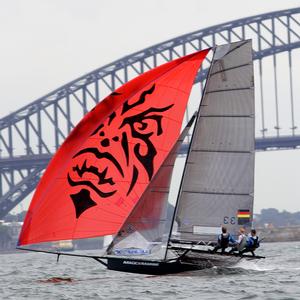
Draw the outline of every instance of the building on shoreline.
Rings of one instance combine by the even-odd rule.
[[[21,228],[23,224],[23,222],[5,222],[1,220],[0,221],[0,251],[3,250],[11,250],[16,248],[17,243]]]

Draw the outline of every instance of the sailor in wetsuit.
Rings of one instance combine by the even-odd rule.
[[[225,249],[229,247],[229,243],[233,243],[235,244],[236,242],[232,236],[227,232],[227,228],[224,226],[222,226],[222,232],[218,237],[218,243],[211,252],[212,253],[214,253],[218,251],[216,250],[222,249],[221,252],[222,254],[225,253]]]
[[[242,226],[239,230],[239,234],[238,239],[235,244],[236,244],[229,252],[229,253],[233,253],[234,251],[238,251],[240,254],[245,247],[246,246],[246,242],[247,238],[245,234],[245,230]]]
[[[245,249],[242,250],[242,254],[243,253],[251,252],[252,256],[255,256],[254,251],[260,246],[259,242],[259,238],[256,234],[256,230],[254,229],[252,229],[251,232],[247,238]]]

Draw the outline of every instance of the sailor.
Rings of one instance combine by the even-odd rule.
[[[230,243],[231,243],[235,244],[236,242],[232,236],[227,232],[227,228],[224,226],[222,226],[221,231],[222,229],[222,233],[218,236],[218,243],[211,252],[214,253],[218,251],[216,250],[222,249],[221,252],[223,254],[225,253],[225,249],[228,248],[229,244]]]
[[[254,229],[253,228],[247,238],[246,245],[245,249],[242,250],[242,253],[251,252],[252,256],[255,256],[254,252],[260,245],[259,241],[259,237],[256,234],[256,230]]]
[[[229,251],[229,253],[233,253],[234,251],[238,251],[240,254],[245,247],[246,245],[247,238],[245,234],[245,230],[242,226],[239,230],[239,234],[238,239],[236,242],[235,246]]]

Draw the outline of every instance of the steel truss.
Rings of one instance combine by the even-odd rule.
[[[259,150],[290,148],[296,148],[300,146],[300,136],[297,130],[297,124],[300,120],[295,113],[296,100],[293,69],[293,52],[300,48],[300,8],[268,13],[221,24],[183,35],[124,57],[112,63],[91,72],[63,86],[10,114],[0,120],[0,196],[0,219],[25,198],[29,193],[33,191],[44,169],[52,155],[83,115],[109,93],[132,78],[163,63],[195,51],[216,45],[251,38],[253,41],[257,80],[256,85],[258,103],[257,126],[259,134],[256,144]],[[285,82],[289,87],[289,97],[283,101],[289,106],[289,123],[288,134],[282,134],[279,85],[278,80],[278,56],[283,53],[287,54],[288,74]],[[275,95],[266,97],[264,86],[265,79],[264,64],[265,59],[272,60],[272,84]],[[266,104],[271,102],[273,114],[271,118],[272,124],[268,123]],[[204,70],[196,80],[199,81],[203,78]],[[269,127],[273,130],[269,135],[268,131]]]

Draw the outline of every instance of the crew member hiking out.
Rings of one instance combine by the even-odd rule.
[[[246,245],[245,249],[242,250],[242,254],[243,253],[251,252],[252,256],[256,256],[255,255],[254,251],[260,246],[259,242],[259,238],[256,234],[256,230],[254,229],[252,229],[251,232],[247,238]]]
[[[229,252],[229,253],[233,253],[234,251],[238,251],[240,254],[245,247],[247,238],[245,234],[245,230],[242,226],[239,230],[239,234],[238,239],[235,244],[235,245]]]
[[[220,248],[222,254],[225,253],[225,249],[228,248],[230,243],[231,243],[235,244],[236,242],[232,236],[227,232],[227,228],[224,226],[222,226],[221,231],[222,229],[222,233],[218,236],[218,243],[211,252],[214,253],[218,251]]]

